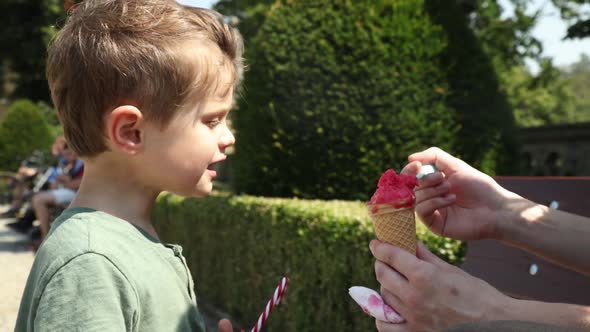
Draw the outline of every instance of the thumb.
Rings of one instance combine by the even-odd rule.
[[[421,169],[422,165],[419,161],[413,161],[406,165],[400,172],[400,174],[414,176],[419,173],[420,169]]]
[[[223,319],[218,322],[218,328],[219,332],[233,332],[233,328],[231,322],[227,319]]]
[[[465,163],[459,159],[454,157],[441,149],[436,147],[433,147],[426,150],[419,152],[413,154],[408,157],[410,163],[417,161],[423,164],[433,164],[440,170],[444,173],[448,175],[452,174],[462,167]]]
[[[427,247],[421,242],[417,242],[417,249],[416,256],[420,259],[422,260],[438,266],[443,267],[447,265],[447,263],[429,251]]]

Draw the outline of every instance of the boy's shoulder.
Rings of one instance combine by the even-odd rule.
[[[47,330],[86,330],[100,326],[105,330],[164,330],[173,319],[184,327],[178,330],[191,330],[190,326],[197,326],[192,330],[203,331],[202,319],[197,311],[192,282],[187,269],[180,268],[179,260],[170,246],[163,244],[126,221],[106,213],[89,209],[76,208],[67,210],[55,220],[47,237],[37,253],[21,302],[16,331],[22,331],[42,320]],[[117,327],[104,327],[105,321],[111,324]],[[94,303],[99,299],[100,305]],[[187,308],[192,308],[187,314]]]
[[[73,208],[66,210],[55,220],[47,237],[37,253],[35,261],[36,268],[49,272],[57,270],[72,260],[83,255],[89,254],[101,256],[110,262],[124,273],[128,264],[150,263],[148,258],[143,259],[139,256],[145,256],[147,251],[155,251],[155,243],[137,228],[128,222],[103,212],[87,208]]]
[[[79,254],[87,252],[93,252],[99,254],[106,254],[105,250],[111,253],[113,248],[118,249],[118,242],[123,242],[132,244],[146,240],[138,229],[128,222],[103,212],[88,208],[71,208],[65,210],[53,223],[47,238],[40,249],[39,254],[47,253],[74,254]]]

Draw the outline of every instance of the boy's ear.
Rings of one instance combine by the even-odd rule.
[[[142,150],[144,140],[145,120],[143,114],[137,107],[130,105],[122,105],[114,109],[106,115],[106,128],[109,139],[114,149],[131,154],[136,154]]]

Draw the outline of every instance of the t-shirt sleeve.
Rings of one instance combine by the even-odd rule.
[[[137,314],[138,302],[134,289],[130,283],[117,267],[101,254],[87,253],[73,259],[59,269],[51,278],[44,290],[37,309],[34,324],[34,331],[133,331]]]

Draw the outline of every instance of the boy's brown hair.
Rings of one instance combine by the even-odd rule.
[[[202,98],[209,96],[222,84],[228,84],[227,91],[232,91],[240,82],[243,69],[243,42],[238,32],[223,21],[218,13],[205,9],[182,6],[174,0],[84,0],[70,11],[70,15],[65,25],[50,44],[47,63],[47,76],[54,104],[57,109],[67,140],[79,156],[92,157],[106,150],[104,123],[104,113],[124,103],[132,103],[142,110],[148,121],[155,121],[164,128],[181,107],[194,103],[195,107]],[[226,72],[231,73],[232,82],[221,82]]]

